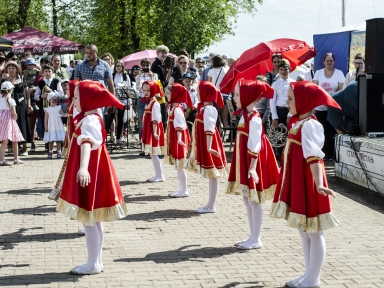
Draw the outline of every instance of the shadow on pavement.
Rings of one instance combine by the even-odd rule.
[[[72,275],[67,272],[60,273],[51,273],[37,274],[23,275],[1,276],[0,279],[0,286],[6,287],[15,286],[27,285],[38,284],[44,285],[52,283],[67,282],[77,282],[81,276]]]
[[[204,259],[208,259],[221,257],[226,255],[230,255],[234,253],[248,253],[238,249],[234,247],[205,247],[203,248],[187,249],[193,247],[200,247],[200,245],[186,245],[188,246],[183,246],[175,250],[172,250],[147,254],[144,258],[123,258],[114,260],[114,262],[139,262],[152,261],[157,264],[180,263],[178,262],[191,261],[204,262]]]
[[[135,185],[139,184],[150,183],[146,181],[136,181],[124,180],[126,181],[122,181],[118,182],[120,183],[120,186],[124,186]]]
[[[372,209],[376,211],[384,214],[384,197],[379,194],[379,193],[366,188],[355,184],[335,176],[334,171],[334,167],[333,162],[330,164],[326,164],[326,168],[325,166],[329,186],[336,192],[356,202]]]
[[[166,209],[168,210],[151,211],[153,212],[141,213],[131,214],[121,220],[140,221],[148,221],[150,222],[162,220],[166,220],[183,219],[195,217],[200,217],[200,214],[197,213],[193,210]]]
[[[41,206],[26,208],[13,209],[8,211],[1,211],[0,214],[4,214],[8,213],[15,214],[22,214],[38,216],[38,215],[42,216],[46,216],[47,214],[45,213],[55,213],[56,211],[56,205],[41,205]]]
[[[163,201],[171,199],[173,199],[168,196],[152,195],[139,194],[135,194],[137,195],[126,195],[125,194],[124,199],[126,203],[131,202],[144,202],[159,201]],[[140,196],[137,196],[138,195]],[[144,196],[141,196],[142,195]],[[135,196],[137,197],[134,197]]]
[[[29,264],[1,264],[0,266],[0,270],[1,268],[12,267],[18,267],[16,268],[21,267],[27,267],[31,265]]]
[[[1,250],[9,250],[13,249],[18,243],[27,242],[49,242],[53,241],[79,238],[82,237],[75,233],[50,233],[30,235],[23,235],[23,233],[29,230],[33,230],[44,229],[43,227],[36,227],[30,229],[22,228],[15,232],[9,233],[4,234],[0,235],[0,244]]]
[[[37,194],[48,193],[53,189],[51,188],[44,188],[36,189],[38,188],[34,188],[32,189],[20,189],[10,190],[3,192],[0,193],[0,194],[5,193],[3,194],[14,195],[26,195]]]
[[[262,285],[261,286],[260,283],[256,281],[254,282],[233,282],[228,284],[224,286],[220,286],[219,288],[229,288],[236,287],[240,285],[241,285],[241,288],[262,288],[266,286]],[[258,284],[260,285],[256,285],[257,284]]]

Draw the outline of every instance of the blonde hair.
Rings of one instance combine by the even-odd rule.
[[[111,60],[111,65],[114,65],[114,60],[113,56],[109,53],[104,53],[101,57],[102,61],[106,56],[109,56]],[[96,49],[95,51],[97,51]]]
[[[157,45],[156,52],[156,53],[165,52],[165,53],[169,53],[169,48],[167,46],[163,45],[159,45],[158,47]]]
[[[258,75],[256,78],[256,80],[259,80],[264,82],[267,83],[267,78],[263,75]]]

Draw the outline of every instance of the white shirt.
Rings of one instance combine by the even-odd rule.
[[[219,86],[221,82],[229,68],[227,67],[223,67],[221,68],[213,68],[208,71],[208,76],[211,77],[212,77],[212,82],[216,87],[216,88],[220,89],[220,86]]]
[[[255,116],[250,120],[249,133],[247,147],[250,152],[257,154],[260,152],[261,148],[261,143],[262,127],[263,127],[261,118],[259,117]],[[242,116],[239,122],[239,124],[243,124],[244,122],[244,117]]]
[[[297,122],[292,126],[292,129],[297,129],[301,125],[304,120],[305,122],[302,127],[301,134],[302,132],[302,144],[303,154],[304,158],[314,157],[318,157],[323,158],[325,154],[321,150],[324,144],[325,139],[323,126],[316,120],[312,119],[308,120],[304,119]]]
[[[207,132],[215,133],[216,129],[216,123],[218,115],[216,108],[210,105],[204,107],[201,109],[204,109],[204,131]]]
[[[101,145],[103,141],[102,132],[102,128],[99,120],[97,116],[93,114],[84,117],[81,121],[82,122],[81,127],[81,135],[78,136],[77,140],[77,144],[81,146],[83,139],[88,139],[94,144],[91,146],[91,150],[95,150],[99,148]]]
[[[187,125],[186,120],[184,116],[184,113],[180,107],[175,107],[173,111],[174,115],[174,119],[173,122],[174,128],[179,128],[183,130],[187,129]]]
[[[316,71],[313,80],[318,81],[320,87],[322,87],[329,95],[333,96],[336,92],[338,88],[339,83],[344,84],[345,78],[343,73],[341,70],[335,69],[335,70],[331,78],[326,78],[324,73],[324,69],[319,69],[321,70]],[[327,111],[327,107],[324,105],[316,107],[317,112],[318,111]]]
[[[136,83],[136,88],[138,92],[138,98],[142,98],[143,97],[142,86],[143,82],[147,81],[151,81],[151,79],[149,75],[149,73],[142,73],[140,79],[138,74],[135,79]],[[157,80],[158,80],[158,77],[156,73],[153,73],[152,81]]]
[[[355,82],[356,82],[356,70],[354,70],[348,73],[347,74],[344,82],[343,89],[344,89],[349,85]]]
[[[66,70],[69,78],[71,78],[73,70],[75,69],[70,66],[69,66],[65,68],[67,69]]]
[[[64,97],[64,92],[63,90],[60,82],[59,81],[57,85],[57,89],[56,91],[59,98]],[[34,98],[37,102],[38,101],[40,100],[40,96],[42,93],[42,92],[39,86],[37,86],[35,92]],[[56,78],[47,79],[44,77],[43,79],[47,86],[49,87],[53,79],[55,79]]]
[[[0,110],[10,110],[10,107],[8,107],[8,102],[6,97],[2,97],[1,99],[0,97]],[[15,100],[11,98],[9,99],[10,101],[10,106],[13,107],[11,106],[16,106]]]
[[[151,121],[157,121],[159,124],[162,120],[160,105],[156,99],[155,102],[152,108],[151,119]]]
[[[280,76],[274,83],[273,81],[272,87],[274,90],[274,95],[272,99],[270,101],[270,106],[273,120],[278,118],[276,107],[288,107],[287,103],[288,97],[288,91],[290,87],[290,83],[292,82],[296,82],[295,80],[289,77],[286,79],[282,79]]]

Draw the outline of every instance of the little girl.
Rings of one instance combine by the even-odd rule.
[[[5,152],[9,139],[12,143],[12,148],[14,156],[14,160],[13,164],[19,164],[23,164],[22,160],[18,159],[18,142],[23,142],[24,139],[18,125],[16,121],[17,117],[16,111],[15,107],[16,105],[15,101],[11,97],[12,92],[14,87],[12,83],[8,81],[6,81],[1,84],[0,112],[0,139],[1,143],[0,154],[0,166],[11,166],[13,163],[8,162],[4,160]]]
[[[74,102],[75,108],[79,113],[74,120],[75,128],[72,139],[60,197],[58,201],[57,211],[72,219],[76,219],[84,224],[88,258],[88,262],[73,269],[69,273],[81,275],[98,274],[104,269],[102,261],[103,231],[102,222],[108,222],[120,219],[127,215],[127,210],[116,173],[105,144],[106,134],[103,121],[96,109],[112,105],[122,110],[123,106],[116,97],[109,92],[101,83],[88,80],[77,83],[74,94]]]
[[[297,228],[301,236],[306,270],[303,276],[286,283],[287,287],[320,287],[320,273],[325,257],[326,249],[323,231],[339,225],[332,211],[329,195],[336,196],[334,192],[327,187],[327,183],[323,160],[324,154],[321,150],[324,144],[324,134],[323,127],[312,114],[312,110],[317,106],[324,105],[340,109],[339,105],[334,101],[332,97],[320,87],[308,81],[290,83],[288,94],[288,106],[292,117],[289,124],[290,129],[282,160],[282,171],[280,175],[270,213],[272,217],[287,219],[288,227]]]
[[[53,142],[57,141],[56,142],[57,150],[57,158],[62,158],[61,146],[61,142],[63,142],[65,137],[65,131],[63,123],[60,117],[68,117],[68,113],[64,113],[61,109],[61,105],[57,105],[58,101],[58,97],[54,91],[48,93],[47,99],[50,106],[44,108],[45,114],[44,122],[45,130],[43,142],[48,143],[49,152],[48,150],[48,158],[52,158]]]
[[[176,166],[175,167],[177,171],[180,185],[179,190],[169,195],[171,197],[188,197],[189,193],[187,189],[187,175],[185,169],[187,166],[188,151],[190,143],[190,136],[184,113],[183,107],[181,103],[185,103],[189,108],[193,109],[192,101],[187,89],[178,83],[174,83],[173,85],[167,85],[166,94],[169,104],[171,104],[170,112],[168,113],[167,138],[167,152],[163,162]]]
[[[235,87],[235,93],[234,100],[238,109],[235,114],[243,113],[238,125],[238,129],[226,193],[231,194],[243,195],[243,200],[246,207],[250,230],[250,237],[246,240],[240,241],[235,243],[239,249],[245,250],[250,249],[258,249],[262,247],[261,236],[263,213],[261,204],[273,198],[274,193],[278,179],[279,169],[270,143],[264,132],[262,121],[259,113],[256,108],[256,103],[261,97],[272,98],[274,91],[268,84],[260,81],[254,81],[241,79]]]
[[[151,155],[152,160],[156,175],[148,180],[150,182],[161,182],[165,181],[160,160],[158,155],[164,154],[165,149],[164,132],[160,107],[160,105],[155,97],[159,95],[164,96],[158,84],[151,81],[145,81],[142,85],[142,89],[144,98],[140,101],[146,101],[144,112],[142,127],[142,151]]]
[[[216,213],[215,203],[218,192],[219,178],[227,177],[227,165],[225,152],[223,146],[216,124],[218,113],[212,102],[215,102],[220,109],[224,106],[223,98],[219,90],[209,81],[202,81],[199,83],[197,96],[200,103],[199,104],[193,130],[192,141],[192,149],[188,165],[193,171],[196,171],[206,178],[209,178],[209,199],[207,205],[201,207],[196,210],[197,213]]]

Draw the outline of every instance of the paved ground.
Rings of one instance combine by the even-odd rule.
[[[166,196],[177,188],[177,179],[175,169],[165,166],[166,183],[152,184],[144,182],[153,174],[150,158],[137,157],[137,149],[129,152],[112,154],[130,214],[123,220],[105,224],[105,244],[103,253],[105,272],[99,275],[75,277],[67,272],[72,268],[86,261],[85,239],[76,235],[80,225],[55,212],[55,204],[46,198],[57,177],[62,160],[47,160],[41,152],[24,158],[26,164],[12,167],[0,167],[0,286],[7,287],[221,287],[282,287],[285,282],[301,274],[304,269],[299,235],[296,230],[287,228],[284,221],[272,219],[268,215],[270,204],[264,206],[265,215],[262,235],[263,249],[246,252],[239,251],[232,246],[235,241],[245,238],[248,232],[245,210],[240,197],[226,195],[221,192],[218,198],[217,214],[197,215],[193,210],[207,201],[207,181],[196,174],[188,174],[191,197],[184,199],[171,199]],[[330,185],[340,196],[332,201],[335,213],[341,223],[340,227],[326,232],[327,255],[322,275],[322,287],[384,287],[384,201],[362,188],[333,177],[333,167],[327,167]],[[224,179],[219,183],[222,191],[225,184]]]

